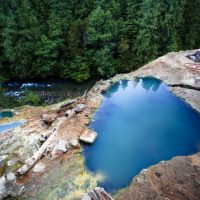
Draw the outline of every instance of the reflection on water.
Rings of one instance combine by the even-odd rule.
[[[98,133],[98,138],[92,146],[84,146],[84,150],[83,154],[85,157],[87,169],[96,174],[100,173],[105,178],[98,184],[111,192],[128,185],[134,176],[138,174],[141,170],[162,160],[167,160],[178,155],[188,155],[198,151],[200,142],[200,115],[185,103],[168,91],[166,85],[159,80],[149,77],[147,78],[139,78],[133,81],[120,81],[111,86],[109,90],[104,93],[102,104],[95,114],[93,119],[90,124],[90,128],[94,130]]]

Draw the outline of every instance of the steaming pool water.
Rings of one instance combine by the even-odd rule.
[[[103,187],[108,191],[112,193],[121,188],[126,187],[141,170],[157,163],[162,160],[168,160],[175,156],[184,155],[189,155],[200,151],[200,114],[183,101],[171,93],[168,89],[166,85],[159,80],[152,77],[138,78],[132,81],[123,80],[112,85],[103,95],[103,100],[101,105],[95,113],[93,118],[90,124],[90,128],[98,133],[97,139],[93,145],[89,146],[84,145],[83,155],[85,159],[86,168],[95,175],[99,175],[103,178],[99,182],[99,186]]]

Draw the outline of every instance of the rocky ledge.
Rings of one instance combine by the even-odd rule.
[[[128,188],[121,191],[116,195],[115,200],[151,200],[149,199],[156,200],[199,200],[200,196],[200,153],[192,156],[184,157],[176,157],[169,161],[162,161],[158,164],[142,171],[140,173],[137,177],[135,177],[132,183]]]
[[[81,199],[83,195],[93,189],[97,186],[97,180],[102,177],[94,177],[87,173],[84,167],[84,162],[80,155],[81,150],[79,139],[89,132],[88,125],[93,114],[101,102],[101,93],[107,89],[114,82],[125,79],[132,80],[137,77],[153,76],[163,81],[168,85],[170,90],[183,99],[195,109],[200,112],[200,73],[188,67],[187,63],[194,63],[185,56],[195,51],[184,51],[165,55],[133,72],[126,74],[120,74],[112,78],[105,81],[99,81],[89,92],[78,98],[55,105],[42,108],[25,107],[17,110],[18,114],[13,120],[20,119],[25,119],[26,123],[22,126],[0,135],[0,199],[6,198],[47,200],[52,199]],[[199,153],[189,157],[178,157],[166,162],[166,160],[146,170],[144,170],[135,178],[130,186],[122,191],[114,198],[119,199],[138,199],[142,200],[151,199],[163,199],[167,200],[172,199],[199,199],[200,183],[199,177],[200,167],[200,158]],[[97,135],[93,132],[91,141],[93,142]],[[0,122],[4,123],[6,120]]]

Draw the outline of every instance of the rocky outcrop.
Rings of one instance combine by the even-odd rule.
[[[184,157],[176,157],[169,161],[163,161],[156,165],[144,170],[136,177],[134,179],[130,186],[126,189],[122,190],[115,198],[115,200],[145,200],[149,199],[156,200],[199,200],[200,196],[200,153],[192,156]]]

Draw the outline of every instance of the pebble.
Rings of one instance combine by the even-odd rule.
[[[18,162],[16,159],[12,159],[12,160],[7,161],[7,165],[10,167],[14,165]]]
[[[4,155],[0,156],[0,161],[6,160],[9,156],[7,155]]]
[[[14,181],[16,178],[15,174],[12,172],[10,172],[6,174],[6,177],[7,181]]]
[[[80,147],[79,141],[76,139],[71,139],[69,142],[69,143],[72,147],[76,148]]]
[[[26,187],[22,186],[21,187],[19,190],[18,194],[19,196],[23,194],[25,192],[25,188]]]

